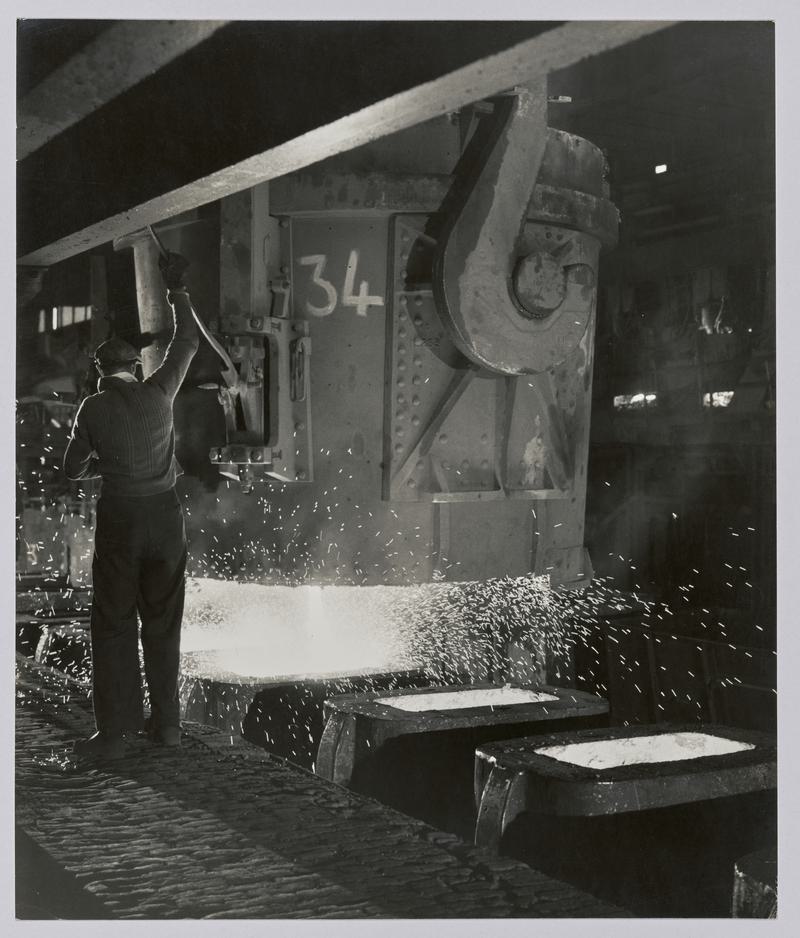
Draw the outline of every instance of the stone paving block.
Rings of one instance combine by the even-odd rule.
[[[84,687],[28,662],[18,662],[16,782],[18,824],[54,857],[85,891],[103,899],[110,919],[314,918],[605,917],[626,914],[511,860],[489,857],[455,838],[332,784],[240,740],[196,724],[185,724],[181,748],[173,750],[134,741],[130,755],[113,764],[78,764],[67,755],[70,740],[92,732],[93,722]]]

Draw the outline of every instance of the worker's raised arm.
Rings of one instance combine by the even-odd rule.
[[[184,283],[183,276],[188,263],[181,255],[170,252],[167,256],[160,258],[159,264],[167,291],[168,300],[173,310],[174,326],[173,336],[167,348],[163,362],[146,380],[150,383],[157,384],[170,399],[174,399],[187,372],[191,361],[199,346],[199,337],[194,312],[187,288]]]

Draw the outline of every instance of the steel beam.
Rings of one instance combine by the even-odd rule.
[[[307,166],[326,158],[450,112],[524,82],[545,76],[550,72],[674,25],[667,21],[588,21],[568,23],[419,85],[388,96],[330,122],[312,128],[274,146],[106,216],[68,234],[26,249],[18,262],[48,266],[138,229]],[[222,97],[215,101],[203,101],[208,113],[226,105]],[[298,94],[295,109],[302,113],[305,104]]]
[[[226,21],[127,21],[110,27],[32,89],[19,103],[17,130],[17,160],[23,159],[62,132],[210,36],[224,25]]]

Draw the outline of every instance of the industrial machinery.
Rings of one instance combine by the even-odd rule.
[[[583,543],[597,274],[600,248],[615,243],[619,216],[609,200],[603,152],[578,136],[547,128],[547,88],[541,83],[515,89],[309,168],[250,188],[115,240],[119,260],[132,249],[139,333],[153,341],[141,351],[145,376],[161,362],[173,322],[158,267],[159,254],[177,250],[190,260],[187,280],[204,339],[175,404],[176,445],[190,550],[189,571],[199,589],[189,588],[184,645],[192,713],[210,722],[216,684],[240,698],[245,685],[308,687],[321,675],[354,688],[364,675],[415,673],[419,680],[541,680],[551,652],[561,661],[582,630],[549,597],[549,587],[581,588],[591,581],[592,567]],[[272,587],[305,586],[290,600],[277,588],[246,598],[228,588],[208,607],[204,584],[231,580]],[[249,697],[234,708],[233,725],[253,723]],[[321,699],[312,709],[311,752],[321,731]],[[286,632],[294,655],[277,652]],[[342,653],[321,661],[317,652],[335,647]],[[318,590],[336,584],[336,598]]]
[[[183,250],[199,266],[219,262],[219,299],[198,292],[189,273],[195,305],[217,340],[216,376],[189,372],[198,404],[190,409],[191,429],[178,427],[179,441],[191,437],[223,479],[236,479],[256,497],[243,500],[237,485],[215,485],[216,519],[207,508],[210,496],[189,480],[190,542],[205,569],[268,581],[399,583],[545,573],[556,586],[586,586],[592,573],[583,538],[597,269],[600,247],[615,243],[618,213],[608,200],[604,154],[582,138],[548,129],[545,85],[531,85],[391,138],[382,149],[348,155],[226,198],[219,203],[218,256],[196,257],[198,216],[158,227],[158,237],[170,250]],[[157,270],[158,245],[145,229],[114,243],[119,250],[133,245],[142,331],[158,333],[170,319]],[[164,351],[156,346],[143,361],[146,373]],[[361,160],[382,169],[353,172]]]

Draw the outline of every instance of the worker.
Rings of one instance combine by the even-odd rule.
[[[184,600],[187,547],[182,508],[174,485],[181,470],[174,456],[173,402],[200,343],[191,302],[184,281],[187,260],[169,251],[158,261],[173,313],[174,331],[161,365],[143,381],[137,379],[138,350],[121,338],[111,338],[96,348],[94,359],[100,375],[97,392],[84,400],[77,412],[63,464],[68,479],[77,480],[101,477],[102,485],[98,503],[92,571],[93,595],[90,624],[94,711],[97,733],[75,743],[74,752],[80,756],[116,760],[128,752],[127,735],[145,731],[154,742],[168,746],[180,745],[178,690],[180,634]],[[144,722],[139,656],[137,612],[141,622],[141,639],[151,712]]]

